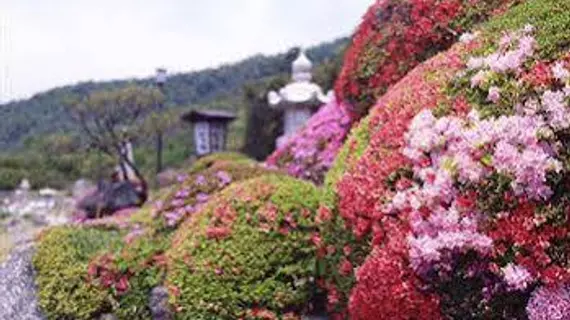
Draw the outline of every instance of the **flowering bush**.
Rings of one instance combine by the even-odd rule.
[[[167,253],[168,259],[167,284],[170,290],[172,303],[179,319],[300,319],[300,312],[304,311],[313,293],[313,277],[315,266],[314,249],[311,244],[314,239],[315,224],[314,213],[318,205],[318,190],[311,184],[288,177],[270,175],[233,185],[215,196],[203,209],[181,226],[174,237],[171,250]]]
[[[357,119],[367,114],[368,110],[384,92],[417,65],[437,53],[451,46],[458,39],[457,34],[486,19],[497,12],[504,10],[508,4],[519,2],[515,0],[494,0],[490,1],[472,0],[377,0],[369,9],[354,36],[350,47],[346,53],[343,67],[335,85],[335,90],[340,102],[344,101],[353,107],[353,117]]]
[[[49,230],[40,235],[36,252],[33,258],[33,264],[36,271],[36,283],[38,287],[38,294],[39,304],[43,310],[45,315],[49,319],[92,319],[97,316],[103,311],[111,307],[109,297],[106,291],[90,285],[84,281],[89,260],[103,250],[120,246],[121,235],[117,232],[104,231],[91,228],[71,227],[57,227]]]
[[[274,172],[241,157],[230,156],[230,160],[222,160],[213,156],[198,163],[198,167],[189,170],[191,174],[179,174],[177,185],[162,193],[154,203],[150,203],[137,212],[127,215],[121,215],[93,221],[88,224],[79,224],[73,228],[53,229],[40,242],[40,249],[35,259],[41,268],[39,287],[45,296],[46,302],[42,304],[54,318],[90,319],[106,312],[111,312],[121,319],[139,319],[151,317],[148,302],[149,293],[153,288],[162,284],[166,268],[165,253],[170,246],[170,238],[182,221],[190,217],[204,205],[213,194],[238,181]],[[101,241],[94,241],[93,245],[98,249],[93,251],[85,242],[90,240],[93,235],[98,235],[103,240],[111,237],[113,245],[98,245]],[[92,302],[88,304],[79,300],[84,298],[85,291],[93,295]],[[56,254],[67,259],[65,263],[53,260],[47,255]],[[57,267],[61,275],[48,271],[50,266]],[[58,250],[67,250],[71,248],[69,254],[61,254]],[[77,294],[68,286],[79,286]],[[71,302],[78,307],[72,309]],[[54,299],[55,296],[66,299]],[[85,304],[88,308],[82,309]]]
[[[116,310],[117,315],[127,318],[141,317],[137,312],[146,311],[146,303],[148,294],[153,287],[161,284],[161,278],[165,271],[165,253],[170,245],[170,239],[172,234],[184,220],[190,218],[204,206],[214,194],[226,188],[236,182],[274,172],[264,168],[247,159],[240,156],[233,161],[210,156],[213,161],[203,161],[189,171],[194,174],[181,174],[178,178],[178,184],[153,203],[144,208],[130,219],[128,227],[122,229],[129,232],[122,238],[124,243],[120,250],[114,250],[106,251],[92,260],[89,266],[87,279],[91,284],[108,290],[113,297],[120,301],[128,301],[127,305]],[[195,168],[205,168],[199,171]]]
[[[309,119],[305,127],[288,141],[285,145],[278,149],[266,159],[266,164],[272,167],[277,167],[285,169],[291,175],[300,178],[310,180],[318,184],[323,182],[324,176],[332,164],[338,152],[342,145],[350,127],[350,119],[344,107],[339,105],[334,101],[321,107],[319,111]]]
[[[462,37],[463,42],[416,68],[380,98],[364,125],[368,132],[365,139],[348,139],[355,142],[369,141],[368,146],[355,156],[347,155],[351,163],[342,177],[332,179],[332,195],[324,208],[333,212],[321,229],[322,242],[319,247],[325,262],[323,287],[329,290],[329,306],[338,316],[359,319],[398,318],[404,319],[433,318],[534,318],[531,311],[540,308],[528,302],[535,287],[552,286],[553,301],[565,301],[559,289],[568,279],[566,251],[568,240],[566,181],[568,113],[568,60],[561,56],[561,49],[568,41],[568,36],[561,36],[559,30],[569,27],[568,4],[552,0],[529,0],[495,19],[478,33]],[[409,302],[397,315],[394,306],[401,306],[400,297]],[[523,24],[532,19],[535,28]],[[518,31],[500,34],[506,28]],[[565,308],[562,302],[556,312]]]
[[[324,273],[329,278],[326,287],[334,286],[339,288],[339,300],[329,306],[331,310],[341,312],[346,306],[348,296],[354,284],[354,274],[341,275],[335,270],[342,259],[347,258],[355,268],[362,265],[371,249],[370,243],[380,245],[385,238],[382,230],[390,230],[381,226],[385,223],[392,223],[392,217],[380,215],[378,203],[390,188],[386,182],[398,176],[395,172],[409,162],[398,151],[403,145],[403,137],[410,119],[425,106],[437,105],[436,102],[448,100],[438,88],[445,84],[462,65],[460,58],[465,46],[457,46],[445,55],[440,55],[416,68],[382,97],[365,124],[367,128],[374,128],[378,130],[370,135],[369,144],[360,158],[352,159],[354,163],[333,187],[338,198],[337,206],[339,221],[331,220],[335,223],[325,224],[322,228],[324,246],[333,246],[340,249],[347,246],[349,250],[337,250],[326,255],[327,269]],[[385,309],[395,304],[388,299],[376,301],[376,308]],[[409,308],[417,310],[426,306],[421,304]],[[389,257],[384,254],[379,254],[379,257]],[[360,303],[354,299],[351,303]],[[434,76],[427,78],[428,73]],[[401,259],[407,258],[401,255]]]
[[[247,158],[239,157],[234,160],[221,160],[213,156],[199,160],[188,172],[179,174],[177,178],[177,185],[171,188],[157,199],[141,210],[130,219],[130,224],[135,227],[141,225],[146,228],[150,227],[152,232],[173,231],[186,217],[190,216],[209,200],[211,195],[227,187],[232,183],[270,173],[275,173],[275,171],[264,167]]]

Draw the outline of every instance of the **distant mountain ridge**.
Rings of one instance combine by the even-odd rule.
[[[98,82],[88,81],[56,88],[37,94],[30,98],[0,105],[0,149],[6,150],[21,147],[24,140],[28,137],[43,134],[49,134],[73,130],[73,125],[62,105],[64,98],[71,94],[86,95],[93,91],[124,86],[130,83],[134,83],[142,85],[153,85],[153,78],[145,79],[132,79]],[[221,96],[238,95],[245,84],[257,81],[289,72],[291,62],[297,50],[291,48],[288,52],[269,56],[258,54],[239,62],[193,72],[173,74],[169,76],[165,89],[168,107],[180,107],[208,103]],[[316,66],[337,57],[348,42],[348,38],[341,38],[308,48],[307,53]]]

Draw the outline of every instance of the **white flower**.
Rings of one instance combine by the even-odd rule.
[[[566,85],[564,89],[563,90],[565,97],[569,97],[570,95],[570,86]]]
[[[485,59],[481,57],[472,57],[468,60],[467,65],[468,69],[471,70],[480,69],[484,67],[485,65]]]
[[[492,102],[495,103],[499,102],[499,101],[501,97],[501,91],[498,87],[494,86],[489,89],[489,90],[487,99]]]
[[[501,269],[505,281],[511,289],[520,290],[524,290],[528,285],[533,280],[531,274],[523,267],[519,266],[509,263],[508,265]]]
[[[489,75],[490,74],[486,71],[480,70],[479,72],[474,75],[471,79],[471,88],[479,87],[482,83],[486,81]]]
[[[570,78],[570,72],[565,68],[563,63],[561,62],[557,62],[552,68],[552,70],[553,74],[556,79],[561,81],[564,82],[569,78]]]
[[[460,36],[459,41],[463,43],[468,43],[476,39],[478,35],[478,32],[473,33],[467,32]]]

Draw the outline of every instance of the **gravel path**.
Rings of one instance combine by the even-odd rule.
[[[31,262],[34,250],[33,242],[26,242],[18,245],[14,248],[5,262],[0,265],[0,320],[37,320],[44,319],[38,309],[34,279],[34,273]]]

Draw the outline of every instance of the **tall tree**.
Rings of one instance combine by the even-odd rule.
[[[248,106],[248,110],[246,131],[245,144],[243,148],[243,152],[253,158],[259,160],[264,160],[275,148],[276,144],[276,140],[283,132],[283,112],[270,106],[267,99],[267,93],[272,90],[277,90],[281,87],[286,84],[286,76],[272,78],[261,84],[251,85],[244,86],[244,104]]]
[[[75,98],[69,100],[66,104],[72,117],[81,131],[89,141],[91,145],[104,153],[117,159],[120,165],[123,176],[128,179],[127,166],[131,168],[136,177],[141,182],[146,197],[147,187],[147,182],[140,170],[129,157],[128,152],[124,146],[124,141],[134,129],[140,126],[141,122],[158,104],[163,102],[164,96],[155,88],[148,88],[137,86],[129,86],[124,88],[100,91],[95,92],[81,99]]]

